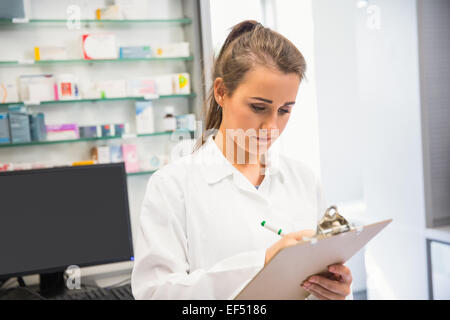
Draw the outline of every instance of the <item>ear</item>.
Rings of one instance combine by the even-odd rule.
[[[221,106],[223,106],[224,101],[226,93],[226,89],[222,78],[221,77],[217,77],[214,82],[214,96],[217,103]]]

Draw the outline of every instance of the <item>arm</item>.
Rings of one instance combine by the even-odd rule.
[[[140,226],[137,237],[135,260],[132,276],[132,284],[133,294],[136,299],[224,299],[233,298],[239,288],[249,280],[263,267],[265,259],[265,250],[246,252],[233,256],[219,262],[209,269],[190,270],[188,255],[188,240],[186,236],[186,222],[183,195],[180,187],[170,178],[155,174],[150,178],[140,216]]]

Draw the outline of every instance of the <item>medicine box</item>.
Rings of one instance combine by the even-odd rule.
[[[8,144],[11,142],[9,128],[9,118],[7,113],[0,113],[0,144]]]
[[[43,141],[47,140],[46,128],[45,123],[45,117],[43,113],[39,113],[35,114],[30,114],[29,116],[30,126],[31,140],[34,141]]]
[[[138,134],[143,134],[154,133],[155,129],[154,128],[154,118],[153,105],[152,101],[136,101],[135,105],[136,111],[136,126]]]
[[[101,137],[101,130],[100,126],[80,126],[79,128],[79,132],[80,138],[92,138]]]
[[[98,146],[91,149],[91,153],[92,159],[101,164],[110,162],[110,148],[107,146]]]
[[[152,54],[150,46],[131,46],[127,47],[120,47],[119,50],[119,57],[122,59],[132,59],[147,58],[151,58]]]
[[[99,33],[97,34],[86,34],[82,35],[82,43],[83,55],[84,59],[90,60],[99,59],[117,59],[117,52],[116,48],[115,35],[111,33]]]
[[[58,140],[65,140],[78,139],[79,137],[79,133],[78,128],[76,124],[62,124],[58,125],[46,125],[47,136],[47,140],[53,141]]]
[[[110,162],[115,163],[119,162],[123,162],[122,148],[121,145],[112,145],[108,148],[110,148]]]
[[[9,107],[9,122],[11,142],[14,143],[25,143],[31,141],[30,128],[29,118],[26,109],[23,105],[13,105]]]
[[[122,145],[122,149],[123,159],[125,164],[125,168],[127,173],[134,172],[138,172],[139,170],[139,165],[137,153],[137,149],[136,145],[132,144],[124,144]]]

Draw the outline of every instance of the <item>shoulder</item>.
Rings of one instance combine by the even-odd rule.
[[[289,157],[285,155],[279,155],[279,161],[280,167],[284,176],[288,178],[294,179],[297,181],[302,181],[306,185],[316,185],[318,182],[318,178],[312,168],[304,162],[300,160]]]

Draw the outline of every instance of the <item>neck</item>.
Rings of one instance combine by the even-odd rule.
[[[233,137],[228,137],[226,134],[226,129],[221,127],[219,129],[220,133],[215,137],[214,141],[219,148],[226,159],[234,166],[238,169],[248,169],[252,168],[257,169],[263,169],[264,165],[261,161],[259,152],[256,154],[248,152],[244,146],[241,146],[233,140]],[[246,136],[245,140],[245,144],[248,144],[248,139]]]

